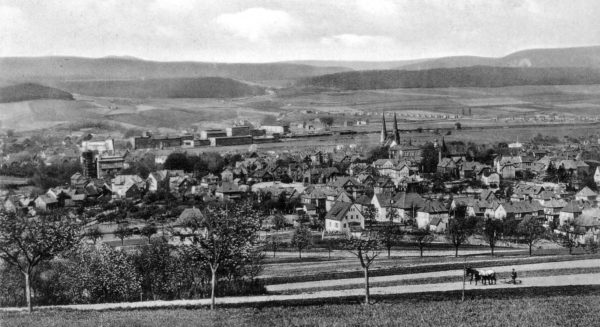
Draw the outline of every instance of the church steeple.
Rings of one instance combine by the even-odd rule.
[[[401,144],[400,143],[400,139],[398,127],[397,118],[396,113],[394,113],[394,140],[397,145]]]
[[[385,143],[387,139],[387,131],[385,117],[385,111],[382,116],[382,127],[381,132],[380,143]]]

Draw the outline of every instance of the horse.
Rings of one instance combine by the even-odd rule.
[[[482,270],[474,269],[471,267],[467,267],[466,270],[466,275],[471,277],[470,278],[470,285],[472,282],[474,278],[475,280],[476,285],[479,280],[481,280],[482,284],[482,285],[486,285],[486,281],[488,285],[493,284],[491,283],[496,284],[496,274],[494,270]]]
[[[490,270],[479,270],[479,273],[482,279],[482,284],[485,285],[487,281],[487,285],[491,285],[493,281],[493,284],[496,284],[496,274],[494,270],[488,269]]]
[[[474,279],[476,284],[477,285],[478,280],[481,280],[481,276],[478,270],[474,269],[471,267],[467,267],[466,270],[466,276],[470,277],[469,283],[471,284]]]

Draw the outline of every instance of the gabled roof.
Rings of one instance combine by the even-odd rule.
[[[576,194],[576,197],[584,197],[597,196],[597,193],[596,193],[590,189],[590,188],[586,186]]]
[[[448,210],[442,201],[433,200],[431,201],[426,201],[418,211],[420,212],[433,213],[443,213],[448,212]]]
[[[566,206],[562,208],[561,212],[572,213],[581,213],[582,211],[582,209],[580,205],[575,201],[570,201]]]
[[[352,203],[342,202],[335,202],[327,214],[325,218],[327,219],[341,221],[344,219],[346,214],[352,206],[353,205]]]

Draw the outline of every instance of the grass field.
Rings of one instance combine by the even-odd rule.
[[[171,327],[188,326],[388,326],[577,326],[600,326],[600,287],[568,287],[469,291],[466,295],[466,301],[460,302],[460,292],[428,294],[413,294],[406,296],[374,297],[375,304],[367,306],[359,304],[360,300],[356,298],[321,301],[305,305],[283,306],[275,304],[245,308],[221,308],[214,312],[201,308],[172,308],[174,309],[89,312],[46,310],[32,313],[0,313],[0,326],[59,326],[63,327],[80,326],[167,326]]]

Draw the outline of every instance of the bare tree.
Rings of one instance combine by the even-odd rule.
[[[80,241],[80,224],[64,217],[57,215],[41,216],[31,218],[12,215],[0,214],[0,258],[9,264],[15,266],[25,276],[25,289],[28,311],[32,311],[30,278],[33,271],[42,261],[50,260],[59,254],[71,248]]]
[[[294,231],[291,242],[291,245],[298,249],[299,254],[299,258],[301,258],[301,254],[302,250],[306,248],[310,245],[312,240],[311,238],[311,234],[310,230],[306,227],[301,225],[297,227]]]
[[[200,261],[208,265],[211,271],[211,309],[215,309],[215,304],[217,284],[217,277],[220,267],[247,260],[255,255],[258,247],[258,232],[261,226],[261,222],[256,211],[252,209],[252,204],[245,202],[241,203],[219,204],[207,206],[203,213],[203,217],[198,217],[197,224],[200,232],[190,236]]]
[[[402,239],[404,233],[400,226],[390,221],[385,224],[378,232],[380,243],[386,248],[387,252],[387,257],[390,258],[391,256],[391,248],[399,243]]]
[[[365,286],[365,304],[370,304],[369,275],[369,268],[381,252],[382,246],[377,238],[373,238],[369,235],[367,238],[349,237],[344,240],[344,248],[358,258],[361,266],[364,272]]]

